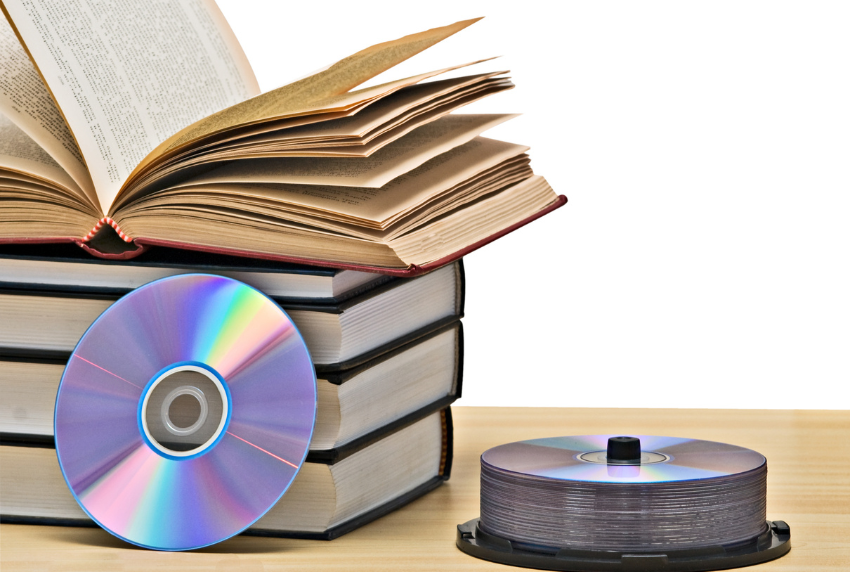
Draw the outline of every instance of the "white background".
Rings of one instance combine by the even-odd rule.
[[[850,409],[850,2],[493,2],[274,2],[255,0],[218,1],[249,57],[263,90],[272,89],[374,43],[469,17],[488,17],[380,78],[392,79],[484,57],[504,55],[487,69],[510,69],[517,89],[464,109],[468,112],[522,112],[522,116],[486,135],[532,146],[533,168],[570,200],[567,206],[467,257],[466,358],[463,405]]]

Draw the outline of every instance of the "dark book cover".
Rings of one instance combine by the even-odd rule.
[[[152,248],[129,260],[109,260],[93,256],[73,244],[65,243],[35,244],[0,244],[0,259],[8,259],[50,263],[66,263],[99,266],[109,266],[119,269],[123,267],[140,267],[188,270],[200,273],[245,272],[255,273],[318,276],[332,278],[343,271],[342,269],[295,264],[278,261],[164,247]],[[120,296],[129,293],[133,287],[83,286],[71,284],[49,284],[13,282],[0,275],[0,288],[15,290],[32,290],[47,292],[99,294],[108,297]],[[334,306],[380,285],[397,279],[389,276],[375,274],[375,280],[368,284],[354,288],[336,297],[276,297],[278,301]]]

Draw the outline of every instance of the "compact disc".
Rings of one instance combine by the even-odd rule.
[[[284,311],[261,292],[235,280],[211,275],[191,274],[162,279],[138,288],[108,308],[88,329],[70,357],[59,387],[55,411],[56,450],[65,480],[83,510],[107,531],[135,545],[162,550],[185,550],[211,545],[241,532],[268,511],[287,490],[306,457],[316,417],[316,379],[310,355],[300,333]]]
[[[716,442],[682,438],[655,436],[638,436],[642,457],[637,464],[609,464],[605,458],[608,440],[615,435],[584,435],[535,439],[505,444],[485,451],[481,458],[482,464],[500,470],[548,479],[605,483],[654,483],[684,481],[729,476],[755,470],[766,464],[765,456],[743,447]]]

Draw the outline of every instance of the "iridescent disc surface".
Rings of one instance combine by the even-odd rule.
[[[657,463],[637,465],[611,465],[592,463],[580,459],[580,455],[593,452],[605,452],[608,439],[617,435],[585,435],[578,436],[546,438],[515,442],[495,447],[484,452],[481,462],[501,470],[555,480],[607,483],[645,483],[686,481],[722,477],[754,470],[766,463],[765,457],[749,449],[717,442],[672,437],[635,435],[640,439],[642,452],[654,452],[667,456],[666,460]]]
[[[262,293],[233,279],[195,274],[164,278],[133,291],[106,310],[86,332],[71,355],[59,388],[55,411],[56,450],[65,479],[82,508],[102,527],[126,541],[145,547],[166,550],[194,549],[216,543],[244,530],[272,507],[287,490],[306,457],[316,417],[316,381],[311,358],[300,334],[286,313]],[[194,451],[182,452],[154,446],[144,416],[143,403],[160,379],[177,370],[190,370],[221,396],[216,397],[220,421],[214,421],[207,444]],[[188,398],[191,390],[175,391],[165,399]],[[160,412],[151,406],[151,420]],[[163,418],[167,417],[168,404],[162,406]],[[209,416],[215,417],[213,399]]]

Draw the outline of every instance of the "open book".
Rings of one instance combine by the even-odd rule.
[[[356,90],[357,86],[475,22],[468,20],[372,46],[291,84],[262,94],[242,49],[213,0],[113,3],[107,12],[96,2],[59,3],[48,0],[1,0],[8,23],[0,24],[0,242],[75,242],[96,256],[127,259],[155,245],[406,275],[416,274],[440,266],[566,203],[530,168],[526,147],[479,136],[512,115],[453,114],[459,107],[514,86],[504,71],[457,70],[483,62],[473,62]],[[450,80],[437,77],[452,71]]]

